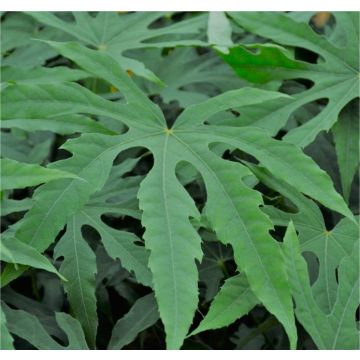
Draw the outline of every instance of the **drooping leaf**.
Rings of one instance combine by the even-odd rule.
[[[18,264],[30,266],[34,268],[41,269],[51,272],[55,274],[60,277],[64,281],[66,281],[66,278],[60,274],[47,258],[39,253],[37,250],[23,242],[20,241],[15,238],[3,238],[0,242],[0,260],[6,262],[15,264],[16,267]]]
[[[54,169],[46,168],[39,165],[22,163],[9,159],[0,159],[2,176],[1,180],[1,190],[15,189],[38,185],[44,183],[54,180],[64,178],[75,178],[76,176],[71,173]]]
[[[67,346],[62,346],[49,335],[39,321],[36,316],[30,314],[22,310],[15,310],[2,303],[2,305],[7,321],[9,332],[27,341],[37,349],[42,350],[87,350],[88,348],[80,325],[78,321],[69,315],[64,313],[56,313],[56,320],[61,329],[66,333],[69,342]]]
[[[44,328],[51,336],[53,336],[62,341],[66,341],[66,336],[63,332],[58,326],[56,321],[53,307],[49,304],[35,300],[23,295],[19,292],[14,291],[11,287],[7,287],[3,289],[1,295],[2,299],[7,305],[21,309],[37,317]]]
[[[127,314],[117,321],[112,331],[112,335],[108,347],[109,350],[119,350],[134,340],[140,332],[155,324],[159,318],[157,304],[153,294],[153,292],[137,300],[133,305]]]
[[[190,335],[194,335],[207,330],[215,329],[230,325],[231,323],[245,315],[259,302],[252,292],[244,275],[237,275],[226,280],[226,281],[214,299],[208,313],[198,326]]]

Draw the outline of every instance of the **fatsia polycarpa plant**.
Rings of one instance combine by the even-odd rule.
[[[56,322],[68,336],[70,348],[95,348],[98,324],[96,286],[97,254],[84,238],[83,227],[89,226],[98,232],[104,252],[113,260],[119,259],[123,268],[132,273],[137,282],[152,289],[153,293],[137,300],[130,311],[116,323],[108,347],[113,349],[130,343],[138,333],[155,323],[160,318],[165,328],[167,349],[179,349],[189,333],[198,304],[198,265],[203,257],[201,229],[206,228],[214,233],[221,243],[232,247],[238,274],[227,279],[198,328],[190,330],[190,335],[226,326],[261,304],[282,324],[288,336],[291,349],[297,346],[295,316],[309,333],[319,348],[358,347],[354,317],[358,276],[349,268],[358,262],[356,251],[358,244],[356,237],[357,221],[341,196],[337,193],[329,176],[296,145],[270,136],[280,130],[277,122],[270,131],[259,126],[256,118],[245,126],[224,123],[216,117],[231,109],[256,109],[264,104],[285,102],[292,104],[298,100],[278,92],[248,87],[228,91],[187,107],[170,123],[160,108],[139,89],[111,54],[87,48],[77,42],[48,42],[47,45],[82,69],[57,69],[59,81],[55,83],[44,81],[49,69],[39,69],[36,76],[25,81],[21,72],[13,72],[20,80],[8,83],[2,95],[2,127],[19,130],[47,130],[62,134],[82,133],[78,138],[68,140],[60,147],[72,156],[51,163],[46,167],[4,159],[2,166],[5,190],[42,184],[34,192],[31,202],[23,206],[29,211],[3,234],[1,259],[8,263],[1,274],[2,287],[14,281],[30,266],[51,271],[62,278],[74,318],[66,314],[56,314]],[[4,305],[3,310],[10,333],[26,339],[39,348],[62,348],[49,335],[37,336],[47,332],[33,315]],[[128,159],[117,165],[113,162],[122,153],[143,147],[153,158],[153,166],[145,175],[128,178],[122,176],[136,167],[139,159]],[[264,204],[261,193],[254,189],[257,179],[292,201],[299,213],[289,213]],[[123,96],[117,103],[106,99],[74,81],[94,77],[117,89]],[[116,218],[126,216],[140,220],[145,230],[142,241],[139,234],[112,228],[102,220],[104,213]],[[186,188],[188,174],[182,169],[196,169],[196,177],[203,186],[206,196],[203,209],[196,203]],[[319,278],[311,286],[301,251],[313,251],[320,260]],[[331,233],[325,227],[321,213],[313,200],[345,217]],[[260,163],[255,165],[246,161],[236,162],[222,157],[226,149],[243,152]],[[289,227],[282,245],[270,233],[275,225]],[[62,262],[57,271],[43,254],[56,241],[53,258]],[[39,333],[31,339],[25,330],[34,320]],[[50,22],[52,15],[31,14],[43,21]],[[66,31],[79,38],[77,25],[72,25]],[[270,51],[285,56],[279,48],[269,46]],[[67,27],[58,19],[54,24],[59,28]],[[318,331],[322,323],[326,328],[326,335]],[[240,15],[232,14],[233,18],[241,24]],[[339,286],[334,276],[339,271]],[[138,319],[141,308],[145,315]],[[93,116],[105,121],[96,122]]]

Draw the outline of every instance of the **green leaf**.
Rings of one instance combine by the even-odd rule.
[[[357,240],[351,254],[343,258],[339,267],[339,284],[337,288],[337,296],[336,301],[330,313],[326,314],[319,308],[315,300],[310,286],[307,265],[301,254],[300,248],[295,229],[292,223],[290,223],[284,239],[284,248],[291,286],[296,305],[296,316],[305,328],[320,349],[359,349],[359,335],[354,316],[359,303],[358,293],[359,285],[359,275],[358,271],[359,263],[359,241]]]
[[[286,226],[291,218],[299,234],[299,238],[301,246],[301,250],[311,252],[316,255],[319,263],[318,276],[312,287],[313,292],[317,303],[322,310],[326,313],[330,312],[336,300],[337,294],[337,285],[336,272],[342,258],[351,254],[354,244],[358,238],[358,224],[353,222],[346,218],[342,219],[333,229],[329,230],[326,227],[320,210],[311,200],[299,193],[299,191],[290,185],[276,179],[266,170],[259,167],[251,166],[250,168],[262,183],[287,197],[296,206],[298,211],[289,213],[273,208],[265,207],[265,211],[269,214],[275,225],[282,226]]]
[[[249,312],[251,309],[259,303],[257,299],[251,290],[245,276],[243,275],[237,275],[226,280],[224,284],[214,299],[210,307],[209,311],[199,325],[190,335],[194,335],[207,330],[216,329],[229,325]]]
[[[232,29],[229,21],[226,17],[225,12],[210,12],[209,15],[207,35],[208,35],[208,42],[213,45],[216,45],[215,48],[224,53],[228,53],[228,47],[231,47],[233,44],[231,37]]]
[[[60,66],[53,68],[39,67],[31,70],[22,68],[5,66],[1,68],[1,72],[2,76],[1,81],[1,87],[5,86],[8,84],[23,84],[21,83],[30,84],[53,83],[60,83],[70,81],[75,81],[89,77],[89,74],[83,71]]]
[[[2,66],[20,67],[29,70],[39,66],[44,65],[46,61],[56,56],[56,52],[45,45],[33,39],[63,40],[63,36],[59,36],[59,32],[47,27],[39,28],[39,23],[35,21],[31,17],[20,12],[7,12],[6,16],[2,16],[1,47],[1,62]]]
[[[84,133],[88,133],[117,134],[95,121],[83,115],[66,115],[66,117],[62,116],[56,116],[49,118],[15,118],[8,119],[0,121],[0,127],[6,129],[13,129],[13,128],[25,130],[30,132],[39,131],[50,131],[62,135],[66,135],[79,132]]]
[[[56,163],[58,170],[66,171],[77,173],[77,177],[71,180],[65,179],[57,180],[39,187],[34,193],[34,205],[19,223],[14,236],[19,240],[25,242],[41,252],[45,250],[54,241],[56,236],[66,223],[71,216],[81,210],[91,195],[103,186],[110,172],[112,162],[110,158],[107,167],[99,157],[99,150],[102,154],[105,144],[103,139],[97,139],[97,143],[89,139],[90,149],[88,146],[77,148],[77,156],[66,160],[60,161]],[[3,286],[21,274],[24,269],[20,269],[16,271],[10,266],[6,266],[1,276]],[[86,180],[86,181],[78,179],[78,176]],[[103,168],[103,172],[98,170]]]
[[[341,178],[342,188],[345,200],[349,200],[351,187],[356,171],[359,165],[359,143],[358,139],[359,129],[359,111],[358,102],[354,101],[341,112],[339,121],[332,127],[332,133],[334,137],[338,162]]]
[[[68,172],[43,167],[39,165],[22,163],[10,159],[1,159],[1,169],[2,173],[1,184],[1,190],[15,189],[19,188],[23,188],[33,186],[48,182],[54,180],[64,178],[74,178],[77,176]]]
[[[87,350],[88,348],[80,325],[78,321],[69,315],[64,313],[56,313],[56,320],[61,329],[66,333],[69,342],[68,346],[62,346],[49,335],[39,321],[37,317],[22,310],[16,310],[12,309],[3,303],[2,306],[7,320],[9,332],[27,341],[37,349],[42,350]]]
[[[57,220],[57,232],[68,216],[81,210],[91,194],[101,189],[109,176],[113,161],[120,151],[140,146],[148,149],[154,155],[154,166],[142,182],[138,193],[142,224],[145,228],[145,247],[150,250],[149,267],[152,273],[152,281],[161,319],[165,327],[168,348],[180,348],[191,324],[198,300],[197,290],[198,276],[195,260],[201,260],[200,238],[189,219],[199,219],[199,213],[193,200],[178,180],[176,174],[178,162],[188,162],[199,171],[206,187],[207,195],[206,214],[220,241],[233,246],[237,267],[246,275],[251,289],[268,310],[275,315],[285,328],[294,349],[297,338],[290,292],[283,255],[279,245],[269,234],[273,224],[259,208],[262,204],[261,194],[247,186],[241,179],[250,175],[245,166],[224,160],[209,149],[212,144],[221,143],[230,148],[237,148],[254,156],[278,178],[291,183],[302,192],[329,207],[353,219],[352,215],[340,195],[336,193],[329,177],[308,157],[292,144],[272,139],[263,131],[255,127],[242,127],[203,125],[208,117],[233,107],[254,105],[263,101],[284,97],[278,93],[246,88],[225,93],[200,104],[189,107],[180,115],[171,129],[167,127],[164,117],[156,106],[147,99],[110,57],[104,54],[72,44],[52,44],[63,54],[76,62],[87,71],[122,89],[128,103],[124,105],[115,104],[90,94],[85,111],[85,101],[75,108],[65,103],[68,112],[106,113],[124,122],[130,128],[125,134],[117,136],[87,134],[67,142],[63,147],[74,155],[69,159],[53,163],[52,168],[69,171],[87,180],[91,188],[84,186],[77,190],[84,198],[76,207],[68,205],[73,201],[71,192],[76,180],[68,183],[57,181],[59,193],[68,209],[67,216]],[[54,90],[48,96],[50,102],[56,104],[54,113],[61,111],[64,104],[56,99],[63,98],[63,94]],[[35,243],[40,247],[47,247],[57,233],[52,233]],[[84,91],[81,87],[71,85],[74,100]],[[42,210],[48,207],[46,198]],[[37,196],[39,206],[43,201]],[[24,219],[28,219],[33,208]],[[22,225],[16,232],[23,231]]]
[[[96,262],[95,255],[82,236],[78,218],[74,216],[68,220],[66,232],[57,244],[54,250],[54,258],[57,259],[63,257],[64,259],[59,270],[68,280],[64,287],[66,293],[67,293],[72,311],[77,320],[81,323],[86,337],[90,346],[95,347],[97,327],[98,323],[96,307],[95,286]]]
[[[266,127],[274,122],[277,124],[276,131],[285,125],[291,113],[302,106],[313,101],[326,97],[330,101],[321,112],[305,124],[290,131],[283,139],[303,147],[311,143],[320,131],[330,129],[338,119],[339,113],[350,101],[358,96],[359,76],[359,69],[357,47],[353,45],[358,43],[359,17],[358,12],[338,12],[334,13],[338,27],[342,26],[345,32],[346,40],[345,48],[334,44],[324,37],[314,32],[308,24],[295,21],[289,15],[273,12],[252,13],[230,12],[227,14],[238,24],[250,31],[283,45],[304,48],[314,52],[321,56],[315,65],[292,59],[277,47],[266,45],[256,45],[249,48],[243,47],[234,48],[233,53],[223,56],[236,70],[238,74],[248,80],[258,83],[272,80],[306,78],[316,83],[310,89],[294,96],[294,101],[283,101],[273,109],[260,116],[259,121]],[[257,50],[255,53],[248,51],[248,49]]]
[[[13,350],[14,348],[13,343],[13,339],[7,328],[7,321],[4,313],[1,306],[0,311],[0,331],[1,335],[0,342],[0,350]]]
[[[156,12],[143,12],[124,14],[119,14],[115,12],[100,12],[94,16],[89,13],[83,12],[73,12],[75,22],[69,22],[60,18],[55,14],[44,12],[31,12],[27,14],[32,16],[40,22],[49,26],[54,27],[69,34],[83,43],[111,56],[122,67],[127,70],[131,70],[136,74],[149,80],[161,83],[161,80],[153,73],[144,67],[142,63],[123,54],[126,50],[154,47],[160,48],[169,47],[196,45],[204,45],[207,44],[197,39],[198,35],[200,29],[206,27],[206,16],[203,15],[195,16],[189,19],[163,27],[153,29],[149,27],[154,21],[166,15],[166,13]],[[174,40],[173,35],[181,36],[182,38]]]
[[[5,216],[12,213],[17,212],[25,211],[31,208],[33,204],[33,203],[30,198],[26,198],[21,200],[6,199],[2,199],[0,203],[1,205],[1,216]]]
[[[177,48],[168,53],[165,57],[160,50],[154,49],[145,50],[141,53],[144,60],[145,65],[159,76],[166,85],[165,87],[145,80],[141,81],[138,78],[140,85],[148,95],[160,94],[164,102],[171,104],[172,100],[179,102],[180,106],[185,108],[191,105],[205,100],[213,95],[213,88],[219,89],[221,92],[242,87],[246,82],[234,76],[233,71],[225,64],[212,52],[205,53],[199,56],[196,49],[192,48]]]
[[[79,217],[79,226],[86,224],[90,225],[99,232],[106,251],[111,258],[116,259],[120,259],[122,266],[130,272],[134,272],[137,281],[147,286],[152,286],[152,276],[148,266],[148,261],[149,253],[144,247],[136,244],[140,239],[134,234],[126,231],[116,230],[107,225],[101,220],[101,216],[110,210],[114,214],[124,214],[124,209],[113,207],[113,209],[97,206],[93,206],[89,204],[82,211]]]
[[[113,329],[110,341],[108,347],[109,350],[120,350],[126,345],[132,342],[138,335],[142,331],[153,325],[158,321],[159,317],[157,305],[154,295],[151,293],[137,300],[126,314],[120,319],[116,323]]]
[[[51,272],[55,274],[64,281],[67,281],[67,279],[59,273],[46,257],[40,254],[37,250],[30,246],[20,241],[15,238],[2,238],[0,244],[0,260],[10,263],[30,266],[38,269],[42,269]]]

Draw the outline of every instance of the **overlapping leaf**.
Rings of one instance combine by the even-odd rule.
[[[206,53],[199,56],[194,48],[183,48],[181,49],[175,49],[166,56],[162,56],[160,51],[151,49],[146,52],[142,53],[146,66],[159,76],[165,84],[165,87],[146,81],[142,81],[141,84],[145,91],[151,95],[159,93],[165,102],[178,101],[181,107],[186,107],[195,103],[206,100],[209,96],[216,94],[219,90],[224,91],[241,87],[245,82],[234,76],[230,68],[211,53]],[[204,93],[205,85],[209,92],[209,94]]]
[[[154,47],[158,48],[188,45],[204,45],[205,43],[197,39],[198,34],[200,29],[206,26],[206,17],[203,15],[195,16],[189,19],[163,27],[154,28],[150,27],[153,22],[166,15],[166,13],[152,12],[121,14],[114,12],[100,12],[95,15],[84,12],[73,12],[74,21],[69,21],[61,18],[55,14],[43,12],[30,12],[29,14],[42,23],[55,28],[59,29],[77,39],[86,45],[97,48],[113,57],[124,69],[129,70],[152,81],[161,83],[160,79],[140,62],[123,54],[127,50]]]
[[[328,99],[328,103],[324,109],[305,124],[290,131],[283,139],[301,146],[305,146],[312,142],[320,131],[328,130],[337,122],[340,111],[353,99],[359,97],[359,66],[358,62],[359,54],[359,48],[355,44],[359,43],[359,12],[335,13],[337,24],[344,31],[346,38],[345,45],[332,42],[323,36],[316,33],[308,24],[296,21],[286,14],[274,13],[244,13],[230,12],[229,15],[235,22],[248,30],[286,46],[304,48],[319,55],[317,63],[313,64],[295,60],[282,49],[276,46],[262,45],[239,46],[231,49],[229,54],[221,55],[234,68],[238,75],[249,81],[257,83],[263,83],[273,80],[296,79],[307,79],[313,82],[314,86],[302,93],[295,95],[293,101],[281,100],[264,104],[262,111],[255,111],[253,120],[255,124],[275,133],[285,125],[291,113],[306,104],[324,98]]]
[[[2,308],[5,314],[7,321],[9,332],[27,341],[37,349],[42,350],[87,350],[88,348],[85,339],[84,334],[78,321],[66,313],[56,313],[56,320],[61,329],[66,333],[68,340],[68,346],[62,346],[48,334],[36,316],[22,310],[16,310],[12,309],[3,303]]]
[[[346,255],[340,262],[338,271],[339,277],[339,284],[337,287],[337,296],[330,313],[325,313],[317,304],[316,298],[312,292],[309,281],[309,277],[306,263],[301,253],[294,226],[290,222],[284,241],[284,249],[289,275],[291,285],[296,304],[296,313],[297,317],[311,336],[320,349],[358,349],[360,345],[359,340],[359,332],[356,325],[355,316],[356,309],[359,305],[359,240],[356,241],[350,255]]]
[[[311,252],[316,255],[319,262],[318,276],[313,285],[312,289],[318,305],[326,314],[330,312],[337,298],[337,285],[336,272],[342,259],[346,256],[350,255],[359,236],[358,224],[344,218],[332,229],[328,230],[325,225],[322,215],[318,207],[312,201],[301,194],[294,188],[290,185],[276,179],[268,172],[261,168],[252,166],[251,168],[262,183],[284,195],[297,207],[298,212],[294,213],[288,213],[272,207],[265,207],[265,211],[269,214],[275,225],[286,226],[290,219],[294,222],[295,227],[299,233],[299,239],[302,252],[303,251]]]
[[[90,344],[94,343],[96,320],[86,325],[86,317],[81,312],[88,308],[94,313],[94,285],[92,281],[95,261],[91,251],[82,238],[80,230],[83,225],[90,225],[98,231],[108,255],[120,259],[123,266],[134,273],[138,281],[153,287],[161,319],[165,326],[167,347],[171,349],[180,347],[190,327],[198,301],[198,272],[195,260],[202,261],[201,239],[191,221],[198,220],[200,215],[195,203],[177,177],[178,164],[188,162],[199,171],[207,191],[207,201],[204,213],[211,227],[221,242],[232,245],[237,266],[246,275],[251,293],[282,323],[289,337],[292,349],[296,346],[296,331],[292,307],[291,293],[282,252],[279,245],[269,234],[273,226],[269,218],[261,211],[262,199],[260,193],[250,188],[244,180],[251,174],[246,166],[227,161],[211,150],[213,144],[220,143],[231,149],[237,148],[252,155],[280,181],[295,186],[301,192],[353,221],[353,216],[340,195],[336,193],[329,177],[308,157],[292,144],[272,139],[266,132],[256,127],[240,127],[208,125],[205,121],[220,112],[237,107],[254,105],[283,98],[283,94],[248,88],[228,92],[199,104],[188,107],[178,118],[173,127],[169,128],[159,108],[150,102],[112,58],[100,51],[91,50],[74,43],[50,43],[58,52],[76,63],[87,72],[106,81],[121,91],[127,102],[116,103],[108,101],[74,83],[52,84],[14,84],[4,90],[5,118],[10,121],[32,119],[59,119],[63,117],[78,119],[80,114],[109,117],[124,124],[129,129],[122,135],[93,133],[66,142],[62,148],[72,153],[72,157],[51,164],[51,168],[75,174],[78,178],[56,180],[37,189],[34,195],[34,205],[14,230],[16,238],[43,252],[54,240],[59,231],[67,224],[67,232],[58,245],[58,256],[64,256],[63,269],[76,275],[82,265],[92,269],[71,280],[71,286],[85,284],[88,304],[77,305],[71,298],[69,289],[70,302],[85,330]],[[121,151],[137,147],[147,148],[154,157],[154,165],[141,183],[138,195],[146,249],[135,244],[137,238],[132,234],[110,228],[101,217],[105,214],[133,214],[96,201],[103,195],[93,194],[102,189],[110,175],[114,160]],[[2,274],[4,285],[22,273],[9,265]],[[79,246],[84,248],[77,262],[69,263]],[[106,19],[99,15],[95,18],[102,24]],[[81,21],[91,15],[77,14]],[[25,106],[18,107],[20,100]],[[90,41],[82,39],[89,46]]]

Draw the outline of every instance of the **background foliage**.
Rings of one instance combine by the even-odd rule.
[[[123,13],[119,12],[75,13],[1,13],[1,195],[2,235],[0,252],[1,268],[1,349],[359,349],[359,173],[359,13],[221,13]]]

